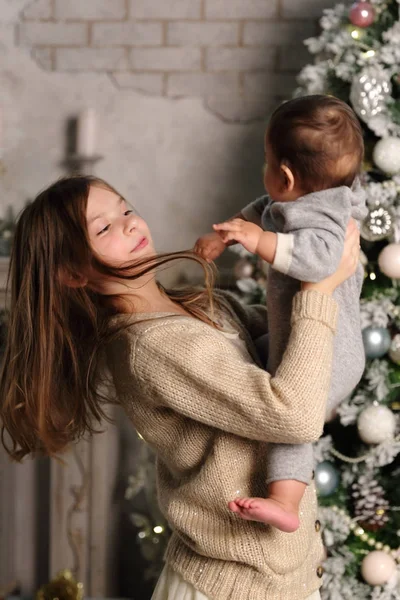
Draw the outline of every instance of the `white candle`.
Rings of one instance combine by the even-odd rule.
[[[93,108],[89,108],[81,112],[78,120],[77,137],[77,154],[83,156],[93,156],[96,148],[96,115]]]

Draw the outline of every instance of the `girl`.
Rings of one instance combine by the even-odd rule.
[[[15,460],[40,452],[55,456],[86,432],[93,432],[103,416],[104,399],[99,390],[105,360],[113,378],[117,401],[123,405],[132,423],[157,454],[159,502],[173,530],[166,558],[167,564],[152,598],[175,600],[299,600],[319,598],[322,546],[316,523],[316,493],[311,484],[303,497],[299,531],[289,536],[259,523],[242,520],[228,510],[228,502],[239,496],[260,493],[264,484],[267,442],[303,443],[316,440],[322,432],[328,390],[337,307],[331,296],[334,288],[355,272],[358,256],[358,233],[355,225],[349,228],[342,263],[334,275],[317,284],[304,284],[293,303],[292,332],[286,353],[274,379],[260,367],[252,340],[265,333],[265,310],[259,307],[244,308],[227,295],[212,293],[208,277],[206,291],[167,292],[154,280],[156,267],[184,257],[200,263],[209,275],[207,264],[190,252],[156,256],[148,226],[112,187],[96,178],[74,177],[55,182],[24,210],[18,222],[10,266],[12,289],[10,323],[0,387],[2,429],[11,437],[11,447],[2,442]]]

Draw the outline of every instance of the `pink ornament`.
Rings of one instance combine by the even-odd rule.
[[[350,10],[349,15],[350,22],[355,26],[362,28],[368,27],[374,22],[375,18],[375,11],[372,5],[368,1],[362,0],[353,4]]]
[[[372,551],[363,560],[361,568],[362,575],[365,581],[371,586],[382,585],[388,582],[396,570],[396,564],[393,558],[388,554],[382,551]]]
[[[400,243],[391,243],[384,247],[379,255],[378,260],[378,264],[381,271],[383,273],[388,277],[394,279],[400,279]]]

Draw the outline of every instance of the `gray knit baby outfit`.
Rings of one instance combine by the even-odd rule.
[[[291,329],[290,317],[293,297],[300,290],[300,281],[317,282],[334,273],[338,266],[342,255],[346,229],[351,216],[359,223],[366,215],[365,195],[358,181],[351,188],[343,186],[308,194],[292,202],[274,202],[267,196],[263,196],[245,207],[241,212],[246,219],[261,226],[264,230],[277,232],[277,247],[274,261],[269,270],[267,280],[267,296],[269,335],[268,369],[273,376],[279,366],[287,345]],[[339,305],[339,317],[334,349],[332,377],[328,405],[329,410],[336,408],[345,397],[351,393],[361,378],[365,365],[365,355],[361,332],[359,302],[363,279],[363,270],[360,264],[355,274],[336,289],[334,296]],[[312,475],[313,465],[312,447],[308,444],[298,445],[272,444],[268,455],[268,483],[277,480],[293,479],[309,484]]]

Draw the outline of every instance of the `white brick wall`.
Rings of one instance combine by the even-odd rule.
[[[201,54],[200,49],[194,48],[151,48],[147,49],[135,49],[131,51],[131,64],[133,69],[153,71],[189,71],[200,70],[201,64]]]
[[[126,51],[122,48],[103,49],[81,48],[77,49],[61,48],[56,48],[56,69],[63,71],[106,71],[126,68],[127,64]]]
[[[86,24],[74,23],[30,22],[20,24],[18,31],[18,38],[21,45],[31,45],[52,46],[71,45],[82,46],[88,44],[88,30]]]
[[[244,76],[244,81],[243,83],[246,97],[253,98],[257,96],[267,98],[271,97],[271,90],[276,95],[280,97],[289,97],[295,86],[295,76],[291,74],[263,73],[246,73]]]
[[[32,52],[32,56],[36,61],[44,70],[49,71],[53,69],[53,57],[54,51],[50,48],[34,48]]]
[[[278,13],[278,0],[206,0],[206,17],[212,19],[266,19],[276,17]]]
[[[207,49],[206,60],[206,66],[209,71],[223,71],[227,70],[240,71],[248,71],[262,69],[272,69],[276,58],[276,48],[264,48],[260,49],[240,48],[211,48]]]
[[[162,74],[134,73],[128,72],[113,72],[112,77],[118,87],[129,89],[136,89],[149,94],[160,95],[163,93],[164,81],[164,75]]]
[[[126,17],[126,4],[125,0],[55,0],[55,17],[58,19],[80,19],[84,20],[88,19],[105,20],[119,20]]]
[[[134,22],[112,23],[97,23],[93,24],[92,33],[92,44],[96,46],[160,46],[163,40],[163,29],[161,23]]]
[[[321,16],[323,9],[332,7],[338,2],[334,2],[331,0],[282,0],[282,14],[283,18],[294,18],[305,19],[305,20],[314,18],[317,19]]]
[[[139,19],[196,19],[200,18],[201,12],[201,0],[130,0],[130,16]]]
[[[300,45],[303,40],[311,36],[315,33],[315,25],[311,22],[298,21],[276,22],[255,21],[245,23],[243,35],[243,44],[251,46],[258,46],[274,44],[278,46],[285,40],[289,40],[292,44],[297,43]]]
[[[216,95],[226,95],[231,94],[238,95],[239,89],[239,79],[237,74],[231,74],[225,73],[221,74],[201,73],[192,74],[187,73],[183,74],[173,74],[169,75],[167,85],[167,92],[169,96],[202,96],[206,97]]]
[[[211,110],[227,119],[246,120],[265,117],[274,105],[283,98],[290,96],[295,86],[295,75],[310,58],[302,42],[317,32],[317,19],[325,6],[334,6],[335,0],[33,0],[24,11],[18,33],[18,44],[32,49],[32,54],[43,69],[63,71],[100,71],[108,73],[119,89],[135,89],[144,93],[171,97],[198,96],[203,98]]]
[[[52,6],[52,0],[37,0],[36,2],[29,4],[23,12],[23,17],[27,19],[50,19],[53,15]]]
[[[208,22],[195,23],[189,22],[173,22],[168,24],[167,35],[167,42],[169,45],[184,46],[223,46],[227,45],[234,46],[238,44],[239,38],[239,27],[238,23]]]

